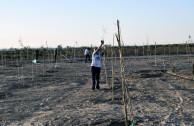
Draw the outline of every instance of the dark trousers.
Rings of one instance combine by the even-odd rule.
[[[36,60],[38,60],[39,55],[37,53],[36,56]]]
[[[85,56],[85,62],[87,62],[87,60],[90,61],[90,55],[88,54],[86,55]]]
[[[94,89],[96,88],[94,87],[99,88],[99,84],[100,74],[101,68],[99,67],[95,67],[93,65],[91,69],[92,73],[92,89]]]

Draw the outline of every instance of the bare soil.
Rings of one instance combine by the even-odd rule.
[[[15,60],[7,60],[5,64],[0,66],[0,126],[73,126],[77,125],[82,126],[94,125],[105,126],[119,126],[125,125],[124,120],[124,115],[122,97],[122,89],[121,84],[119,59],[114,59],[113,64],[110,59],[105,62],[107,71],[105,71],[105,67],[103,64],[101,72],[100,90],[91,91],[91,76],[90,63],[86,63],[82,60],[75,60],[69,61],[65,60],[61,60],[57,63],[51,63],[48,61],[39,60],[38,64],[33,64],[30,60],[26,60],[22,65],[17,63]],[[128,107],[128,117],[129,119],[133,117],[137,125],[148,126],[158,125],[177,126],[194,126],[194,82],[192,72],[192,57],[182,56],[157,56],[156,63],[154,57],[154,56],[147,56],[143,57],[125,57],[125,65],[126,83],[128,86],[130,98],[132,105],[132,112],[130,112]],[[112,63],[114,67],[114,85],[112,91],[112,67]]]

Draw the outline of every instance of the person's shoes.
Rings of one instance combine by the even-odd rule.
[[[93,87],[92,86],[91,91],[94,91],[96,89]]]
[[[99,84],[97,87],[96,85],[96,89],[99,90],[100,88]]]

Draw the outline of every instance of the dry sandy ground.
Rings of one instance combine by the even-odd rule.
[[[105,63],[107,67],[107,72],[103,64],[101,75],[101,89],[97,91],[91,91],[91,80],[90,63],[85,63],[79,60],[71,62],[63,61],[56,64],[44,61],[34,64],[26,60],[24,64],[19,66],[16,61],[7,61],[6,65],[1,66],[0,73],[0,126],[73,126],[77,125],[82,126],[94,125],[105,126],[120,126],[124,125],[124,118],[121,87],[119,62],[116,58],[113,63],[115,72],[114,85],[114,91],[110,87],[112,76],[112,62],[109,60]],[[129,57],[125,58],[125,63],[126,83],[128,86],[132,107],[132,112],[130,112],[128,107],[128,118],[134,117],[138,124],[143,126],[158,126],[162,125],[171,126],[194,126],[194,84],[192,72],[191,56],[189,60],[187,56],[164,56],[159,56],[155,62],[154,57]],[[176,70],[176,74],[171,72]],[[108,79],[106,84],[106,74]]]

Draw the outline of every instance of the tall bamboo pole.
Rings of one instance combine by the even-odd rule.
[[[7,58],[6,54],[6,50],[4,56],[5,61],[4,59],[4,62],[5,68],[7,64],[6,56]]]
[[[165,72],[165,44],[164,46],[164,50],[162,51],[164,51],[163,58],[163,62],[164,70]]]
[[[1,51],[1,62],[2,68],[4,64],[3,61],[3,51]]]
[[[157,65],[156,62],[156,41],[155,43],[155,70]]]
[[[179,44],[177,44],[177,57],[179,53]]]
[[[43,76],[45,73],[45,55],[44,52],[45,54],[44,50],[44,46],[43,48]]]
[[[192,73],[194,76],[194,62],[192,60]]]
[[[188,42],[186,40],[186,51],[188,58],[188,62],[190,58],[189,57],[189,51],[188,46]]]
[[[33,71],[33,61],[32,63],[32,82],[34,77],[33,76],[34,76]]]
[[[143,44],[143,58],[144,56],[144,42]]]
[[[106,80],[106,85],[107,83],[110,89],[110,85],[108,81],[107,66],[107,60],[106,60],[108,56],[106,55],[108,54],[104,53],[104,59],[103,57],[104,61],[103,63],[104,63],[105,74]],[[105,48],[106,48],[106,47],[105,46]]]
[[[106,51],[104,51],[103,62],[105,73],[105,80],[107,85],[108,83],[109,89],[111,87],[108,81],[107,67],[107,60],[106,60],[108,56],[107,55]],[[106,50],[106,47],[104,45],[104,50]]]
[[[111,59],[112,63],[112,100],[114,100],[114,57],[113,59],[114,55],[114,34],[113,37],[113,45],[111,49],[111,57],[112,61]]]
[[[118,43],[119,47],[120,61],[121,71],[121,75],[122,81],[121,79],[122,85],[123,99],[124,107],[125,121],[125,126],[128,126],[128,120],[127,111],[127,107],[126,103],[127,103],[126,97],[126,93],[125,90],[126,92],[125,87],[126,89],[124,82],[125,84],[124,75],[124,67],[123,56],[122,51],[123,53],[121,45],[121,38],[120,33],[119,20],[117,20],[118,34],[116,34],[116,36]]]

